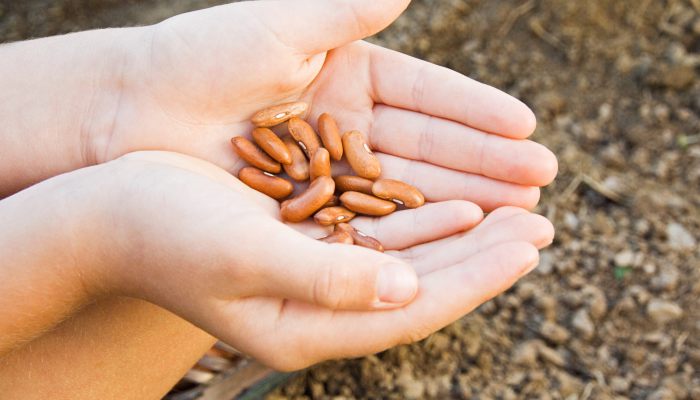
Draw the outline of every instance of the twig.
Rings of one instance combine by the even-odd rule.
[[[582,174],[579,173],[570,183],[564,191],[560,197],[561,201],[566,201],[573,195],[580,185],[582,181]]]
[[[499,37],[503,38],[508,34],[518,19],[529,12],[534,8],[535,4],[535,0],[529,0],[524,3],[513,9],[509,12],[504,22],[499,29],[497,33]]]
[[[561,50],[565,50],[563,43],[554,35],[545,29],[540,20],[536,18],[532,18],[528,21],[529,27],[534,34],[544,41],[557,49]]]

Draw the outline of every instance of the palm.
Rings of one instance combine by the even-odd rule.
[[[275,2],[250,2],[206,10],[177,17],[152,28],[148,47],[139,66],[141,79],[135,94],[134,116],[116,128],[106,157],[112,158],[132,150],[158,148],[190,154],[210,161],[231,172],[236,172],[242,164],[233,154],[228,143],[230,137],[251,132],[249,118],[256,110],[284,101],[301,99],[311,104],[309,118],[312,122],[323,112],[333,113],[343,130],[358,129],[366,134],[383,162],[384,176],[405,180],[419,187],[430,201],[461,199],[475,202],[488,211],[507,204],[531,209],[539,199],[539,186],[549,183],[556,172],[556,159],[546,148],[524,139],[533,129],[533,117],[525,106],[499,91],[477,83],[451,71],[363,42],[355,42],[327,51],[319,51],[318,37],[308,32],[304,49],[284,41],[290,23],[284,15],[285,27],[274,26]]]

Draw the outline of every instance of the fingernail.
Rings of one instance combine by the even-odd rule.
[[[417,278],[414,272],[407,265],[399,264],[387,264],[382,266],[378,274],[377,283],[377,295],[380,303],[386,303],[399,304],[407,302],[413,298],[417,290]]]

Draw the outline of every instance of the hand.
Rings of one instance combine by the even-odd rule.
[[[500,91],[467,78],[455,72],[358,40],[379,31],[396,18],[409,3],[405,0],[298,0],[236,3],[177,16],[154,26],[143,28],[124,60],[121,97],[112,130],[92,139],[88,154],[96,154],[100,163],[138,149],[164,149],[189,154],[212,162],[234,173],[243,165],[232,153],[228,140],[234,135],[247,135],[252,130],[248,120],[256,110],[281,102],[301,99],[311,104],[309,118],[314,122],[320,113],[329,112],[336,117],[342,130],[358,129],[366,134],[384,165],[384,176],[404,180],[420,188],[431,202],[453,199],[471,200],[487,211],[509,204],[532,209],[540,199],[538,187],[550,183],[557,171],[556,158],[545,147],[524,139],[534,131],[535,117],[524,104]]]
[[[98,168],[95,180],[102,181],[109,175],[109,185],[97,188],[89,204],[97,204],[109,216],[104,225],[109,239],[99,252],[106,265],[100,269],[80,271],[90,288],[99,288],[100,293],[136,296],[167,308],[245,352],[278,369],[297,369],[328,358],[355,356],[376,352],[397,344],[417,340],[442,327],[509,287],[538,263],[537,248],[548,245],[552,239],[552,226],[546,219],[517,208],[504,208],[491,213],[476,229],[483,215],[477,206],[464,201],[448,201],[399,212],[383,218],[356,218],[351,224],[382,241],[389,251],[383,254],[355,246],[327,244],[313,240],[278,221],[278,203],[250,189],[229,174],[205,162],[177,154],[141,152],[132,154]],[[325,234],[312,224],[297,226],[305,234],[319,237]]]

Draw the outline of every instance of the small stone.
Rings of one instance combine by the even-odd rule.
[[[671,248],[678,250],[683,250],[692,249],[696,247],[697,241],[695,237],[682,225],[674,222],[667,225],[667,232],[668,243]]]
[[[561,367],[566,364],[564,357],[556,350],[546,346],[542,345],[539,349],[539,354],[542,359],[543,360],[552,364],[556,366]]]
[[[678,285],[680,275],[677,268],[672,265],[665,265],[661,267],[661,268],[657,276],[654,277],[651,282],[651,287],[657,290],[666,291],[671,291],[675,290]]]
[[[628,267],[632,265],[634,261],[634,254],[633,252],[629,250],[625,250],[615,255],[614,262],[617,267]]]
[[[398,386],[402,392],[403,398],[410,399],[420,399],[424,397],[425,389],[425,384],[422,382],[406,375],[401,375],[397,381]]]
[[[610,388],[615,392],[619,394],[623,394],[627,393],[630,387],[630,381],[622,377],[615,376],[610,379]]]
[[[512,359],[515,364],[527,367],[533,367],[537,365],[538,348],[541,342],[535,340],[531,340],[522,343],[515,348]]]
[[[683,309],[675,303],[669,301],[658,299],[652,299],[647,306],[647,314],[658,324],[665,324],[683,317]]]
[[[580,225],[580,221],[578,217],[573,213],[569,211],[567,211],[564,215],[564,225],[572,231],[576,231]]]
[[[546,339],[556,344],[562,344],[566,342],[570,336],[569,332],[563,327],[555,323],[549,321],[545,321],[540,328],[540,334]]]
[[[550,252],[545,250],[541,252],[538,266],[536,269],[537,273],[544,275],[548,275],[552,272],[554,265],[554,255]]]
[[[572,325],[577,332],[580,333],[585,340],[591,340],[595,335],[595,327],[588,313],[585,309],[579,309],[574,315],[572,321]]]

